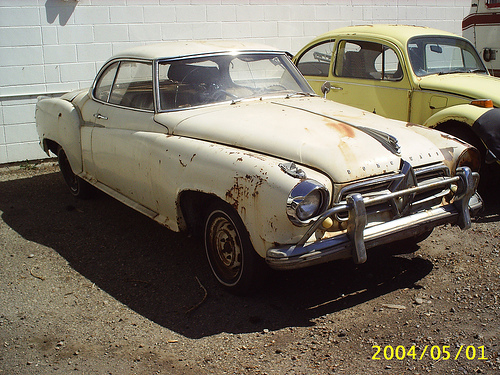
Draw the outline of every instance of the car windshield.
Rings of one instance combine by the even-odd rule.
[[[222,102],[235,102],[242,99],[272,95],[315,95],[312,89],[285,54],[273,53],[242,53],[238,54],[213,55],[201,57],[159,61],[158,74],[160,110],[168,110],[186,108]]]
[[[432,36],[416,37],[409,40],[407,46],[412,68],[414,72],[417,76],[424,76],[434,74],[443,74],[471,72],[487,73],[486,69],[474,47],[469,42],[462,39],[452,37]]]

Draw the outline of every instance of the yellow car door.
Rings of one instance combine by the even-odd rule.
[[[409,100],[410,84],[403,64],[394,49],[381,43],[361,40],[341,40],[338,44],[331,85],[336,89],[331,90],[327,97],[333,100],[358,107],[386,117],[407,121],[409,114]]]
[[[335,48],[333,40],[319,42],[299,57],[296,62],[299,69],[305,76],[317,94],[321,94],[321,86],[326,81],[330,82],[332,90],[326,95],[328,99],[353,106],[391,118],[408,121],[409,113],[410,84],[403,59],[399,56],[394,47],[375,42],[360,40],[339,40]]]

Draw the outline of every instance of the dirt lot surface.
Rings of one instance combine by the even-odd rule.
[[[368,262],[359,266],[347,261],[297,271],[273,273],[266,289],[250,297],[232,296],[219,287],[210,273],[199,241],[170,231],[103,194],[98,194],[91,200],[76,200],[68,193],[55,163],[0,168],[0,374],[308,374],[500,374],[500,257],[500,204],[492,202],[467,232],[451,227],[437,228],[429,238],[414,247],[370,250]]]

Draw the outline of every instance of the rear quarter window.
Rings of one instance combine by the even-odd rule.
[[[312,76],[328,77],[330,68],[335,41],[326,41],[328,42],[323,42],[312,47],[301,56],[299,58],[297,62],[297,66],[299,70],[303,75]]]

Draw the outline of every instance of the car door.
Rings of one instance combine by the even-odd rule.
[[[404,61],[393,46],[371,41],[359,40],[349,40],[339,39],[334,50],[332,41],[320,42],[298,58],[297,65],[317,93],[321,95],[321,85],[326,81],[331,82],[331,91],[326,95],[328,99],[353,106],[388,117],[403,120],[408,120],[409,114],[409,99],[410,85]],[[326,66],[327,51],[331,51],[329,69],[326,75],[323,69],[320,75],[315,69],[319,65]]]
[[[409,112],[409,90],[410,86],[405,67],[395,49],[382,43],[362,40],[341,40],[338,44],[331,85],[340,89],[330,91],[328,98],[366,110],[387,117],[402,120],[408,120]]]
[[[151,184],[151,167],[152,163],[151,140],[161,134],[166,133],[166,128],[154,121],[153,70],[151,62],[131,61],[126,60],[118,63],[111,88],[108,93],[104,88],[101,97],[101,86],[98,82],[94,91],[95,98],[103,102],[96,108],[97,112],[93,114],[95,123],[92,129],[91,138],[91,158],[96,180],[132,200],[152,210],[156,210],[156,200],[153,196]]]

